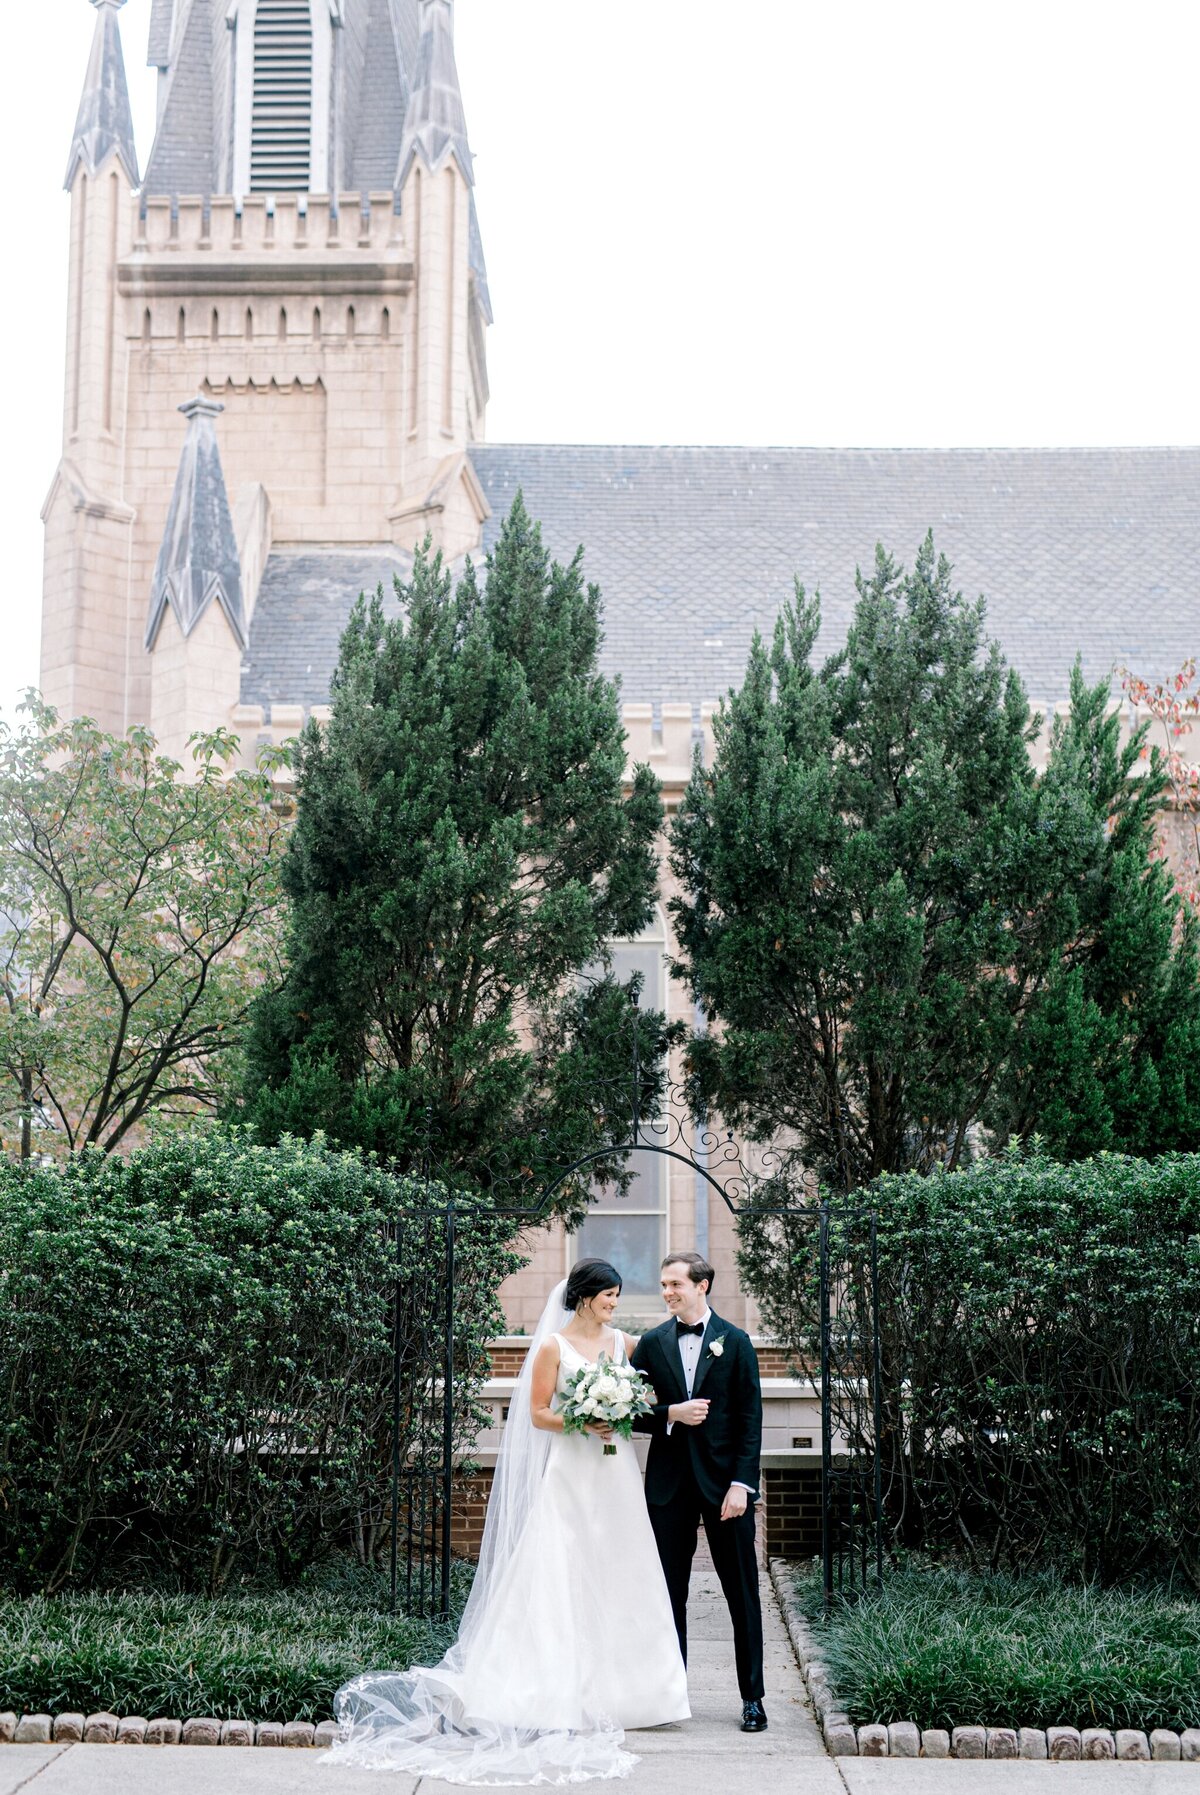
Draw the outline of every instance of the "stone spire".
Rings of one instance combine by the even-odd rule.
[[[147,66],[162,69],[168,68],[171,53],[175,7],[174,0],[152,0],[152,7],[147,50]]]
[[[240,563],[215,430],[215,419],[225,408],[217,401],[201,396],[178,407],[189,423],[162,542],[154,572],[145,644],[152,651],[168,603],[174,612],[183,637],[189,636],[213,599],[217,599],[241,648],[247,645]]]
[[[454,53],[452,0],[421,0],[421,34],[416,73],[405,122],[396,181],[397,188],[402,188],[414,159],[419,155],[427,168],[435,170],[452,155],[456,158],[465,180],[473,186],[473,165],[467,139],[466,123]]]
[[[138,187],[139,179],[132,118],[117,13],[126,0],[91,0],[98,13],[88,69],[77,118],[64,185],[70,190],[80,163],[92,177],[112,153],[118,156],[132,187]]]

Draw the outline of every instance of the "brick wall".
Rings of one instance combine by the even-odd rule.
[[[478,1557],[487,1504],[493,1481],[492,1467],[482,1467],[472,1475],[459,1478],[455,1484],[451,1523],[451,1546],[454,1555],[474,1562]]]
[[[820,1470],[818,1465],[782,1468],[765,1467],[763,1475],[763,1503],[760,1509],[759,1548],[771,1557],[808,1558],[820,1553]],[[452,1549],[455,1555],[473,1561],[477,1559],[493,1476],[491,1467],[484,1467],[456,1482],[452,1520]],[[698,1568],[706,1568],[707,1560],[702,1537]]]
[[[812,1557],[821,1551],[820,1471],[819,1464],[779,1468],[768,1466],[763,1471],[763,1488],[765,1515],[764,1533],[767,1555],[796,1559]]]
[[[514,1377],[519,1375],[525,1360],[527,1345],[500,1344],[491,1346],[492,1375],[499,1378]],[[756,1349],[761,1377],[786,1377],[794,1375],[786,1351],[781,1347],[769,1344],[757,1344]]]

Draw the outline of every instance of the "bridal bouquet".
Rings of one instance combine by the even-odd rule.
[[[608,1424],[621,1438],[631,1439],[633,1419],[650,1411],[654,1405],[652,1388],[641,1372],[626,1363],[617,1365],[603,1352],[596,1364],[583,1367],[568,1379],[559,1409],[564,1425],[564,1433],[584,1432],[589,1423]],[[616,1455],[616,1446],[607,1441],[604,1446],[605,1455]]]

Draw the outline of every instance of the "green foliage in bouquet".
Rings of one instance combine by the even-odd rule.
[[[552,563],[519,498],[480,579],[469,564],[456,585],[440,557],[418,552],[410,582],[396,585],[395,605],[360,602],[343,637],[328,728],[306,730],[299,751],[297,820],[284,868],[292,906],[286,986],[260,1005],[252,1047],[247,1109],[266,1138],[323,1129],[331,1139],[372,1149],[403,1165],[419,1161],[428,1147],[439,1174],[508,1202],[535,1197],[551,1173],[624,1133],[633,1022],[628,992],[602,974],[609,939],[636,935],[651,917],[657,882],[658,782],[639,766],[625,795],[625,745],[616,687],[598,673],[601,597],[584,579],[579,554],[566,568]],[[643,1066],[662,1060],[665,1019],[649,1012],[638,1021]],[[563,1210],[578,1215],[586,1187],[576,1180],[559,1193]]]
[[[616,1364],[607,1353],[601,1353],[595,1364],[581,1367],[567,1380],[558,1411],[562,1417],[564,1433],[585,1433],[590,1424],[605,1424],[622,1439],[631,1440],[634,1419],[654,1408],[652,1387],[642,1373],[629,1363]],[[606,1442],[604,1452],[613,1453],[616,1449]]]

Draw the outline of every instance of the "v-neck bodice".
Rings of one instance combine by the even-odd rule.
[[[607,1350],[603,1347],[594,1359],[581,1352],[565,1334],[555,1332],[555,1337],[560,1345],[560,1357],[564,1348],[584,1364],[595,1365]],[[626,1358],[624,1335],[619,1329],[613,1329],[613,1350],[608,1354],[613,1364],[623,1364]]]

